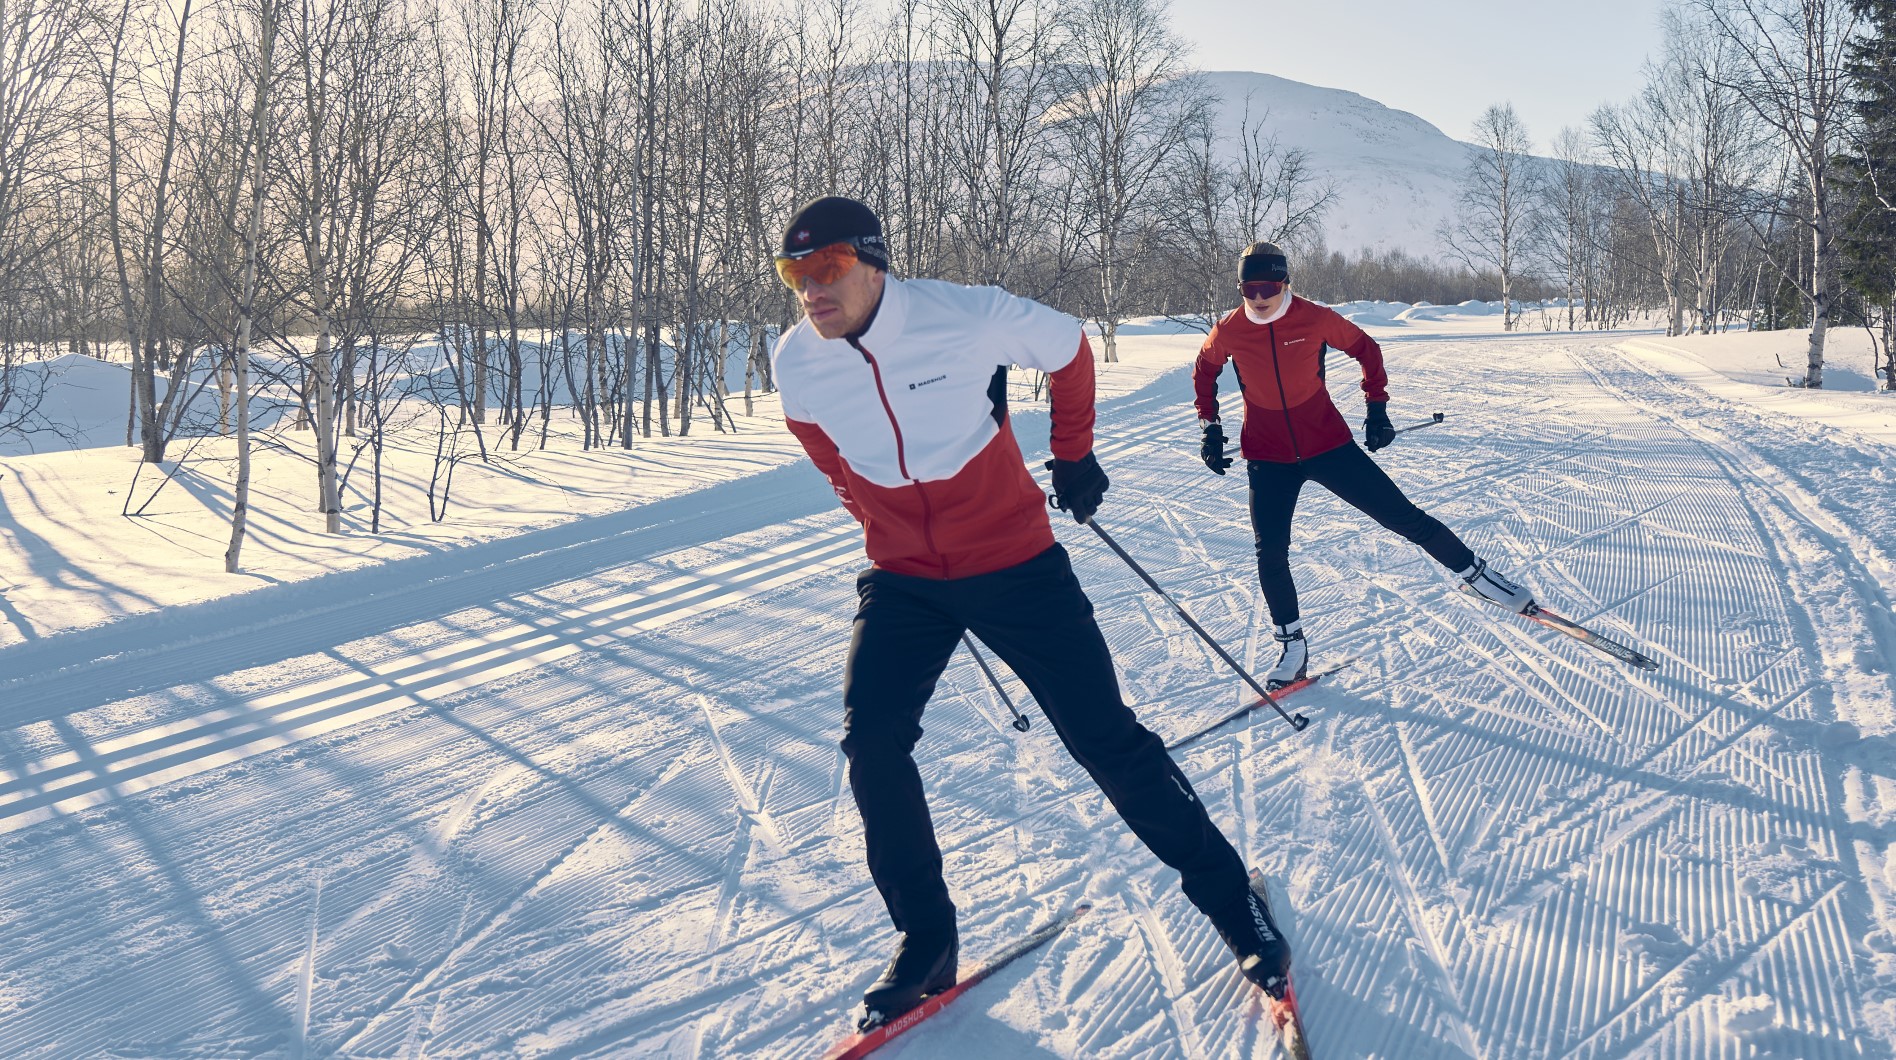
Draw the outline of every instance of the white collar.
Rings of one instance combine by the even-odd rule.
[[[1241,303],[1246,316],[1253,324],[1263,325],[1270,324],[1283,317],[1288,310],[1294,297],[1294,295],[1286,298],[1275,312],[1268,317],[1259,317],[1249,305],[1248,300]]]
[[[881,300],[869,327],[858,341],[873,351],[879,342],[900,335],[905,326],[908,310],[908,292],[904,284],[893,275],[885,271]]]

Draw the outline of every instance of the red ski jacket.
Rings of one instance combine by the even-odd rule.
[[[772,356],[787,426],[864,530],[866,552],[876,567],[908,575],[948,579],[988,573],[1024,562],[1055,544],[1043,491],[1027,469],[1006,413],[1003,369],[1012,363],[1049,372],[1053,455],[1075,461],[1093,449],[1094,369],[1091,348],[1076,319],[994,287],[971,288],[934,280],[899,280],[890,276],[871,326],[856,341],[823,339],[803,321],[783,334]]]
[[[1240,450],[1245,459],[1290,464],[1339,447],[1352,441],[1352,432],[1331,400],[1324,378],[1325,348],[1338,349],[1360,362],[1363,373],[1362,389],[1368,402],[1387,402],[1387,380],[1379,345],[1358,327],[1330,309],[1292,295],[1279,316],[1264,324],[1252,322],[1242,305],[1212,327],[1201,347],[1193,375],[1199,419],[1218,422],[1217,380],[1227,359],[1233,363],[1244,400]]]

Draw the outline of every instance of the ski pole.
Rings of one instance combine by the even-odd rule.
[[[962,635],[962,640],[986,677],[1014,718],[1012,726],[1020,732],[1028,732],[1030,728],[1030,720],[1017,709],[996,675],[977,648],[970,635],[964,631]]]
[[[1310,720],[1300,712],[1294,716],[1287,713],[1267,691],[1229,654],[1092,518],[1084,520],[1119,557],[1189,625],[1191,629],[1267,703],[1296,731],[1300,732],[1308,726]]]
[[[1396,429],[1393,433],[1397,435],[1406,432],[1431,426],[1443,422],[1445,413],[1435,411],[1430,419]]]

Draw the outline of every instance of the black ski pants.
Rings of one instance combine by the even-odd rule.
[[[1287,625],[1301,617],[1289,560],[1292,520],[1303,483],[1316,482],[1381,525],[1423,548],[1426,553],[1451,571],[1462,572],[1474,563],[1473,551],[1451,530],[1410,501],[1388,475],[1353,441],[1295,464],[1248,460],[1249,502],[1260,581],[1274,625]]]
[[[1141,725],[1121,697],[1109,651],[1064,549],[1057,544],[1029,561],[996,572],[949,581],[921,578],[872,569],[858,577],[859,603],[844,678],[844,739],[850,786],[863,821],[870,872],[898,931],[928,935],[952,928],[955,913],[943,876],[943,862],[912,751],[922,733],[920,716],[965,629],[972,632],[1012,668],[1036,699],[1064,745],[1096,782],[1131,829],[1164,863],[1181,872],[1183,892],[1203,911],[1241,900],[1248,883],[1242,860],[1215,825],[1157,736]]]

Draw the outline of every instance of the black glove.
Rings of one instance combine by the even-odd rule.
[[[1224,456],[1224,450],[1226,439],[1219,422],[1213,421],[1204,424],[1201,448],[1201,459],[1212,472],[1223,476],[1234,461]]]
[[[1363,424],[1364,447],[1370,452],[1374,452],[1393,443],[1397,433],[1387,415],[1386,410],[1387,402],[1367,402],[1367,414]]]
[[[1052,503],[1055,508],[1072,513],[1076,522],[1085,523],[1095,514],[1109,485],[1109,478],[1090,451],[1081,460],[1071,461],[1052,459],[1044,465],[1051,473],[1054,495]]]

